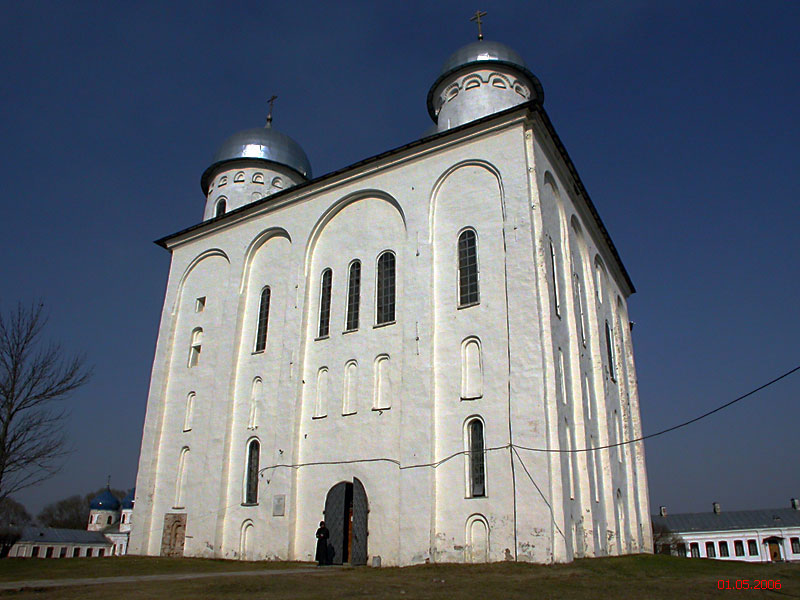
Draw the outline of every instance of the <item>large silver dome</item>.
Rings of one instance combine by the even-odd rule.
[[[259,127],[245,130],[235,133],[223,142],[216,153],[211,165],[206,170],[201,179],[201,183],[204,193],[207,193],[208,187],[213,171],[222,164],[233,160],[248,159],[264,160],[282,165],[292,169],[307,179],[312,178],[311,166],[307,156],[298,143],[288,136],[270,127]]]
[[[428,109],[432,118],[436,121],[435,112],[433,106],[433,96],[436,88],[447,77],[465,68],[482,63],[495,63],[510,66],[521,72],[528,77],[533,85],[533,90],[535,94],[535,98],[540,104],[543,100],[544,94],[541,84],[536,76],[529,70],[521,56],[514,50],[508,46],[499,42],[482,40],[478,40],[462,47],[453,53],[445,62],[436,80],[430,89],[428,96]]]

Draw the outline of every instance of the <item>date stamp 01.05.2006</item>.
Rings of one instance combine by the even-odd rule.
[[[746,579],[740,580],[734,580],[720,579],[717,583],[718,589],[723,590],[781,590],[781,584],[780,580],[750,580]]]

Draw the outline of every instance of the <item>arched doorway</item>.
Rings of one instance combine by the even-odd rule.
[[[343,481],[333,486],[327,494],[325,502],[324,519],[330,533],[328,553],[330,562],[334,564],[350,563],[352,565],[365,565],[367,560],[367,537],[368,505],[366,493],[363,484],[355,477],[352,482]]]

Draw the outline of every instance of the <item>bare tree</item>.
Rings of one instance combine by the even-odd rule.
[[[20,304],[7,315],[0,314],[0,502],[12,493],[36,484],[52,476],[59,471],[68,452],[63,423],[68,412],[59,404],[90,379],[91,373],[82,355],[66,356],[60,344],[42,340],[42,332],[47,323],[42,303],[29,307]]]

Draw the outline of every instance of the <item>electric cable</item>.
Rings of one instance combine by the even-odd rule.
[[[530,451],[541,452],[561,452],[568,453],[589,452],[621,446],[638,442],[656,437],[687,426],[703,419],[755,394],[800,370],[800,364],[792,369],[764,384],[722,405],[699,416],[679,424],[670,427],[657,432],[629,440],[592,448],[573,449],[569,450],[541,448],[534,448],[517,445],[514,447]]]

